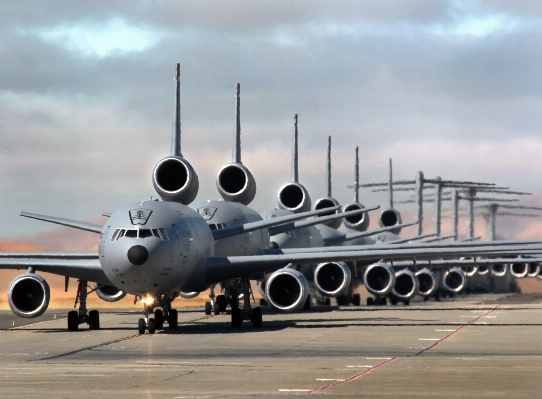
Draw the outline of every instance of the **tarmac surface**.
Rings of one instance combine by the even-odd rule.
[[[264,308],[264,327],[256,330],[246,321],[241,329],[231,329],[229,315],[205,316],[202,308],[179,308],[179,329],[165,329],[153,335],[137,333],[137,322],[141,314],[138,308],[123,310],[105,310],[100,313],[101,330],[89,331],[84,324],[78,332],[67,332],[65,311],[50,310],[39,320],[24,320],[12,315],[9,311],[0,311],[0,398],[208,398],[281,397],[454,398],[542,398],[542,299],[536,296],[516,295],[506,297],[486,294],[436,302],[417,302],[410,306],[350,307],[319,307],[310,312],[285,315]]]

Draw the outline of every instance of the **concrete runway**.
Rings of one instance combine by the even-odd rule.
[[[201,309],[179,309],[179,329],[166,329],[154,335],[138,335],[136,329],[140,310],[104,310],[101,314],[101,331],[67,332],[65,314],[50,310],[37,324],[22,325],[23,320],[12,316],[8,310],[0,313],[0,398],[216,398],[298,396],[397,398],[540,398],[542,394],[542,302],[539,298],[522,295],[505,298],[494,295],[481,295],[440,302],[415,303],[410,306],[318,308],[312,312],[286,315],[264,310],[264,328],[255,329],[246,324],[239,330],[230,329],[230,315],[206,317]],[[11,329],[12,319],[19,323]]]

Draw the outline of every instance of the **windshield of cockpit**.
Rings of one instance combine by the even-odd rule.
[[[116,229],[110,241],[116,241],[122,238],[131,238],[142,239],[152,237],[156,237],[163,241],[169,241],[169,238],[164,228],[143,229],[139,228],[133,229]]]

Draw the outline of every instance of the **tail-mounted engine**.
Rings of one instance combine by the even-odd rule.
[[[299,310],[303,307],[307,299],[309,291],[308,283],[303,274],[294,269],[288,268],[284,268],[278,270],[269,276],[266,286],[265,293],[270,304],[274,307],[285,312],[291,312]]]
[[[395,283],[392,290],[392,295],[398,299],[404,301],[408,301],[415,297],[418,293],[419,288],[420,284],[415,274],[411,271],[407,269],[403,269],[395,273]]]
[[[379,223],[380,227],[389,227],[397,225],[402,223],[401,215],[395,208],[389,208],[382,211],[379,218]],[[397,228],[397,229],[390,231],[395,234],[399,234],[402,228]]]
[[[418,292],[421,296],[428,297],[434,294],[438,288],[438,284],[437,279],[434,273],[430,269],[424,268],[416,272],[416,276],[419,282],[419,287]]]
[[[388,295],[392,290],[395,284],[396,277],[393,268],[387,264],[379,262],[368,266],[363,275],[363,281],[366,288],[370,293],[378,297],[382,297]]]
[[[180,291],[179,294],[179,296],[185,299],[191,299],[196,297],[201,293],[199,292],[184,292]]]
[[[508,268],[508,264],[498,263],[500,264],[494,264],[490,266],[491,274],[497,277],[501,277],[505,276]]]
[[[514,262],[510,264],[510,270],[512,275],[517,278],[522,278],[526,277],[529,271],[528,263],[524,262],[522,262],[518,260],[518,261]]]
[[[310,211],[311,207],[311,199],[308,192],[303,185],[297,182],[292,182],[284,185],[279,189],[277,200],[279,208],[296,213],[300,213]]]
[[[221,168],[217,176],[216,182],[217,188],[220,194],[226,201],[237,202],[247,205],[251,203],[255,196],[256,192],[256,183],[254,178],[250,171],[241,163],[231,163]]]
[[[462,291],[466,286],[467,278],[465,274],[462,269],[457,267],[454,267],[450,269],[445,271],[442,279],[443,287],[449,291],[453,293],[458,293]]]
[[[120,290],[114,286],[110,285],[106,285],[97,283],[94,283],[95,291],[97,296],[101,299],[107,302],[116,302],[122,300],[126,296],[126,292]]]
[[[313,209],[318,210],[333,207],[339,206],[339,202],[335,199],[331,197],[326,197],[317,200]],[[324,223],[324,224],[332,228],[337,229],[341,224],[341,219],[337,219]],[[318,215],[318,217],[329,216],[341,212],[340,208],[337,210],[328,212]]]
[[[314,272],[314,282],[318,290],[324,295],[330,297],[337,297],[345,294],[350,286],[351,278],[351,272],[349,267],[343,262],[328,262],[326,263],[322,263],[317,266]]]
[[[50,299],[50,289],[48,283],[39,275],[32,273],[28,273],[17,276],[10,284],[8,290],[8,302],[12,312],[18,316],[26,318],[33,318],[42,315],[47,309]]]
[[[362,213],[357,215],[347,216],[343,218],[343,222],[346,227],[355,230],[360,231],[364,231],[368,228],[369,224],[369,215],[366,211]],[[356,202],[347,205],[343,207],[343,212],[353,211],[355,210],[362,209],[365,207],[361,204]]]
[[[153,171],[153,185],[156,191],[164,201],[170,201],[179,202],[186,205],[191,203],[195,198],[199,189],[199,182],[198,177],[195,171],[188,161],[180,156],[172,155],[164,158],[157,163]]]

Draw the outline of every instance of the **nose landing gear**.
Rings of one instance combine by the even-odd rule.
[[[145,334],[145,330],[148,330],[149,334],[154,334],[158,328],[158,330],[163,329],[165,320],[167,320],[170,329],[176,329],[178,326],[178,314],[177,310],[170,307],[177,294],[171,294],[159,297],[155,297],[149,305],[144,300],[144,318],[140,318],[138,321],[138,330],[139,334]],[[154,307],[160,307],[163,309],[154,309],[154,318],[148,318],[153,311]]]

